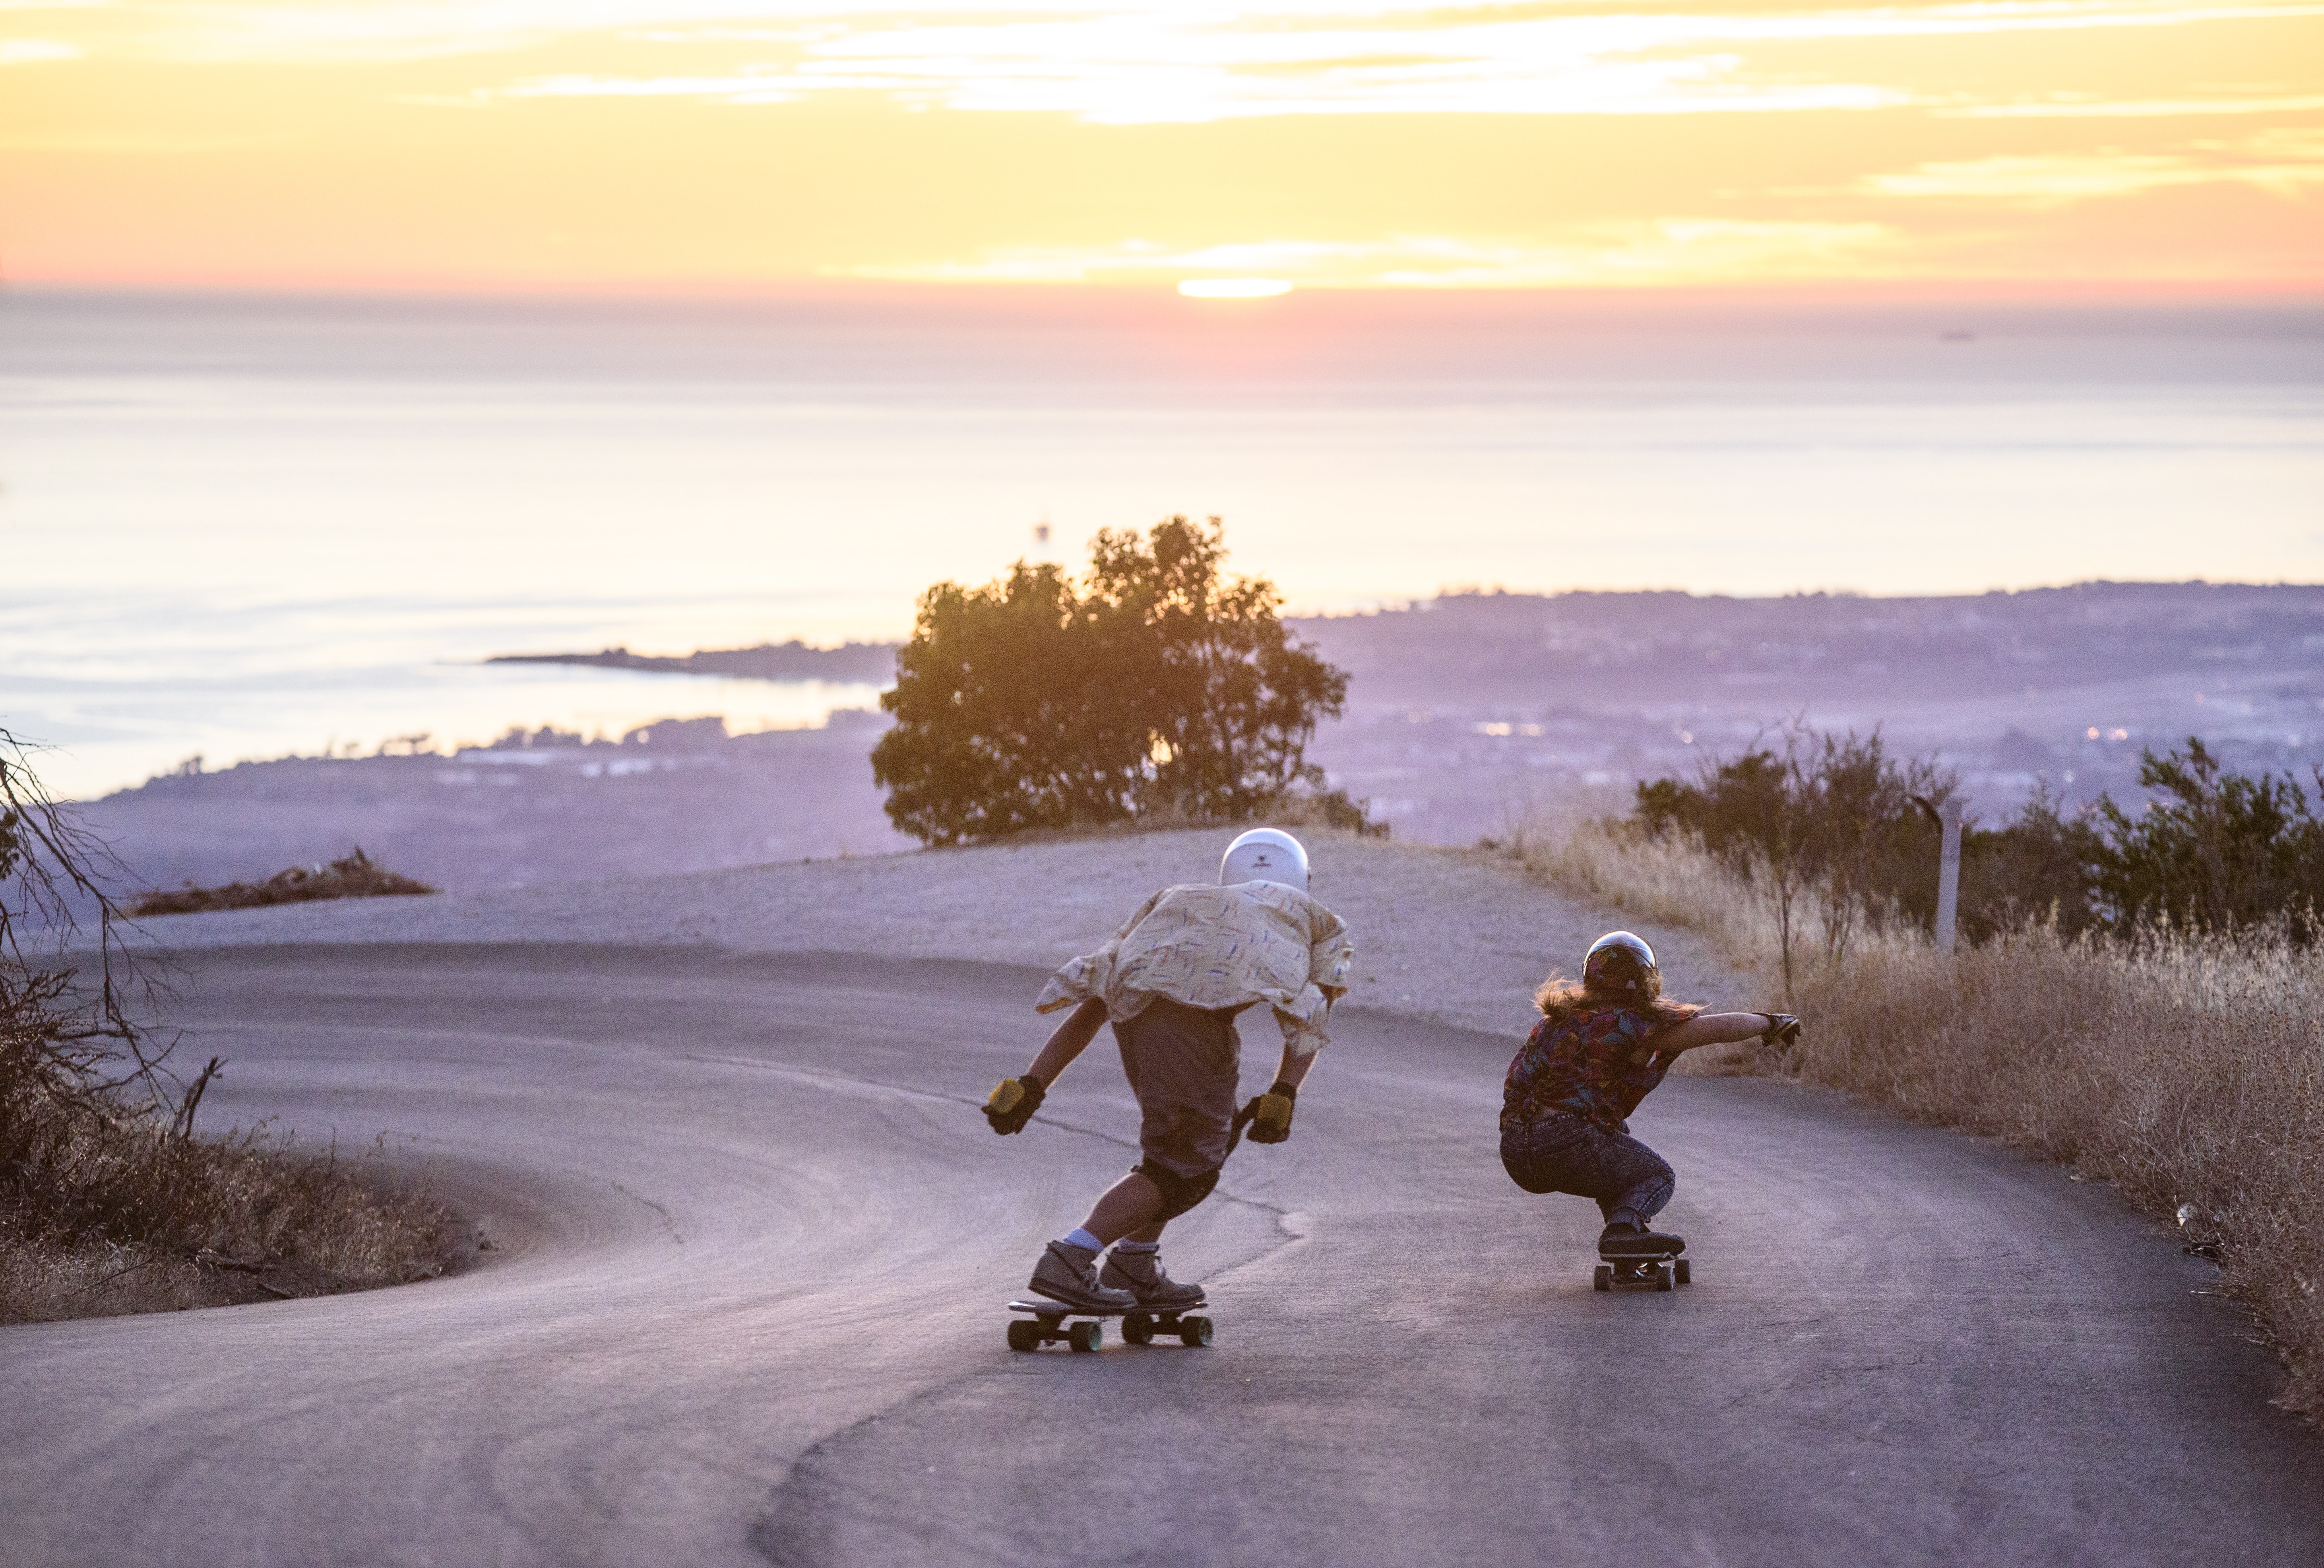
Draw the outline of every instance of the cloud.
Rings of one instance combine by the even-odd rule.
[[[2052,98],[2014,103],[1978,105],[1941,110],[1941,117],[1980,118],[2132,118],[2301,114],[2324,110],[2324,95],[2165,99],[2107,99],[2087,97]]]
[[[78,46],[66,42],[32,39],[0,39],[0,67],[71,60],[82,58],[84,52]]]
[[[890,36],[922,30],[962,33],[1087,25],[1156,39],[1198,35],[1242,39],[1259,52],[1302,39],[1370,35],[1411,41],[1464,35],[1491,46],[1499,38],[1599,31],[1683,46],[1692,42],[1932,36],[2097,28],[2174,26],[2210,22],[2318,14],[2317,0],[1913,0],[1899,4],[1707,5],[1696,11],[1666,9],[1647,0],[1546,6],[1538,0],[1475,0],[1450,7],[1406,0],[1264,0],[1237,5],[1137,4],[1120,0],[325,0],[245,3],[150,9],[150,36],[198,54],[315,59],[375,58],[499,51],[606,32],[668,42],[762,42]],[[0,0],[0,9],[56,9],[104,5],[105,0]]]
[[[1998,156],[1974,160],[1923,163],[1913,171],[1868,176],[1858,188],[1876,196],[1967,200],[2026,208],[2051,208],[2088,200],[2135,195],[2160,189],[2223,183],[2248,184],[2287,197],[2324,182],[2324,134],[2291,134],[2257,137],[2240,143],[2206,143],[2187,152],[2140,153],[2111,152]]]
[[[816,94],[875,93],[908,102],[966,111],[1065,113],[1096,125],[1168,124],[1297,115],[1463,114],[1524,115],[1658,115],[1886,108],[1912,101],[1901,92],[1854,84],[1757,85],[1721,78],[1736,66],[1731,59],[1602,64],[1554,77],[1483,80],[1474,71],[1366,64],[1321,68],[1306,77],[1248,79],[1222,69],[1155,62],[1080,62],[1075,68],[1045,70],[1022,65],[970,73],[943,60],[891,58],[844,63],[816,61],[790,70],[769,69],[723,76],[615,77],[564,75],[522,80],[485,96],[507,98],[696,97],[742,104],[788,102]]]
[[[14,135],[0,134],[0,152],[105,155],[108,154],[177,156],[189,156],[280,143],[284,139],[246,136],[186,137],[164,134],[59,133]]]
[[[1576,226],[1547,242],[1498,244],[1449,236],[1407,235],[1371,241],[1262,240],[1176,249],[1138,239],[1104,246],[1002,248],[967,259],[830,269],[833,275],[931,282],[1081,283],[1173,281],[1189,277],[1275,277],[1306,287],[1495,288],[1559,286],[1664,286],[1729,281],[1740,272],[1765,279],[1869,275],[1901,251],[1901,235],[1881,224],[1674,218]]]
[[[725,73],[627,77],[570,74],[528,79],[498,90],[509,97],[693,96],[757,104],[827,93],[876,93],[909,102],[971,111],[1058,113],[1105,124],[1202,122],[1240,117],[1324,114],[1643,114],[1879,108],[1910,101],[1898,90],[1851,82],[1753,81],[1736,52],[1674,50],[1704,24],[1723,35],[1761,22],[1611,14],[1495,20],[1497,7],[1462,14],[1469,20],[1430,27],[1365,28],[1318,12],[1305,27],[1261,27],[1227,12],[1118,6],[1083,8],[1096,14],[890,24],[829,31],[772,60]]]
[[[1545,6],[1537,0],[1480,0],[1452,8],[1395,0],[1267,0],[1240,5],[1105,3],[1102,0],[930,0],[908,6],[900,0],[390,0],[384,4],[223,5],[151,11],[143,48],[174,59],[378,60],[503,51],[600,38],[629,50],[687,50],[692,55],[677,69],[534,76],[484,94],[514,98],[692,97],[749,103],[783,102],[815,94],[866,93],[963,110],[1061,113],[1100,123],[1196,122],[1264,115],[1370,114],[1626,115],[1876,109],[1919,101],[1894,81],[1827,78],[1758,66],[1766,50],[1803,43],[2115,28],[2172,28],[2222,21],[2324,15],[2324,0],[1952,0],[1913,5],[1705,4],[1697,9],[1663,9],[1652,0]]]

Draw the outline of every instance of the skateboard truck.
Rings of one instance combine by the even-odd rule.
[[[1690,1261],[1683,1256],[1601,1256],[1593,1274],[1593,1287],[1596,1291],[1635,1290],[1669,1291],[1691,1282]]]
[[[1210,1345],[1213,1335],[1213,1320],[1183,1309],[1081,1309],[1053,1301],[1019,1300],[1009,1302],[1009,1311],[1027,1314],[1008,1325],[1007,1339],[1010,1350],[1031,1352],[1048,1343],[1064,1342],[1076,1352],[1094,1352],[1104,1342],[1103,1319],[1120,1316],[1122,1336],[1130,1344],[1147,1345],[1158,1337],[1176,1337],[1187,1348]]]

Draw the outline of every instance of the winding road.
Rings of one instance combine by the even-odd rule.
[[[1133,1158],[1134,1107],[1102,1040],[1019,1139],[992,1139],[973,1107],[1039,1040],[1034,971],[961,963],[543,945],[226,947],[181,955],[186,1052],[230,1058],[205,1124],[275,1116],[307,1139],[388,1145],[473,1215],[495,1247],[463,1276],[390,1291],[168,1315],[0,1328],[0,1561],[11,1564],[1197,1563],[2284,1564],[2324,1563],[2324,1443],[2266,1403],[2277,1372],[2236,1312],[2203,1294],[2213,1278],[2112,1196],[1986,1142],[1895,1123],[1826,1094],[1748,1079],[1673,1079],[1636,1121],[1681,1173],[1667,1223],[1690,1237],[1695,1284],[1672,1295],[1594,1294],[1590,1204],[1520,1194],[1499,1169],[1492,1123],[1510,1040],[1360,1011],[1342,1015],[1287,1144],[1238,1152],[1215,1199],[1172,1230],[1170,1266],[1211,1284],[1216,1345],[1010,1353],[1002,1310],[1040,1247]],[[1272,1067],[1273,1043],[1246,1028],[1250,1074]]]

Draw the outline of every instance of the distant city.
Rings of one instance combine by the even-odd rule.
[[[1296,619],[1292,627],[1351,675],[1346,715],[1319,732],[1310,756],[1406,841],[1460,844],[1505,833],[1529,811],[1620,810],[1634,784],[1734,753],[1795,718],[1823,728],[1881,731],[1899,751],[1935,755],[1960,773],[1974,813],[1997,818],[2044,787],[2069,804],[2135,796],[2138,753],[2200,735],[2236,769],[2307,770],[2324,759],[2324,586],[2099,584],[1971,597],[1725,599],[1674,593],[1457,594],[1370,614]],[[454,890],[683,871],[909,847],[887,822],[865,758],[882,716],[841,714],[825,729],[730,736],[715,720],[642,726],[618,742],[542,731],[447,756],[284,760],[160,779],[88,807],[138,881],[154,887],[261,876],[362,848],[393,869]],[[817,650],[795,643],[661,657],[615,650],[518,658],[669,671],[675,712],[693,675],[884,681],[895,650],[874,643]]]

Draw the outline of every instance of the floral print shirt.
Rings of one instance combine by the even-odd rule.
[[[1172,887],[1152,896],[1099,951],[1074,959],[1053,974],[1035,1005],[1045,1014],[1093,999],[1103,1000],[1114,1022],[1134,1018],[1157,995],[1204,1010],[1268,1002],[1293,1054],[1309,1056],[1328,1041],[1323,1028],[1332,1002],[1347,990],[1353,955],[1345,922],[1304,892],[1281,884],[1254,881],[1224,887],[1198,884]]]
[[[1504,1132],[1530,1127],[1545,1117],[1559,1114],[1578,1116],[1612,1132],[1628,1133],[1626,1118],[1661,1081],[1674,1056],[1648,1050],[1643,1043],[1659,1021],[1634,1009],[1610,1008],[1577,1013],[1559,1023],[1545,1017],[1536,1024],[1512,1062],[1506,1077],[1501,1127]]]

